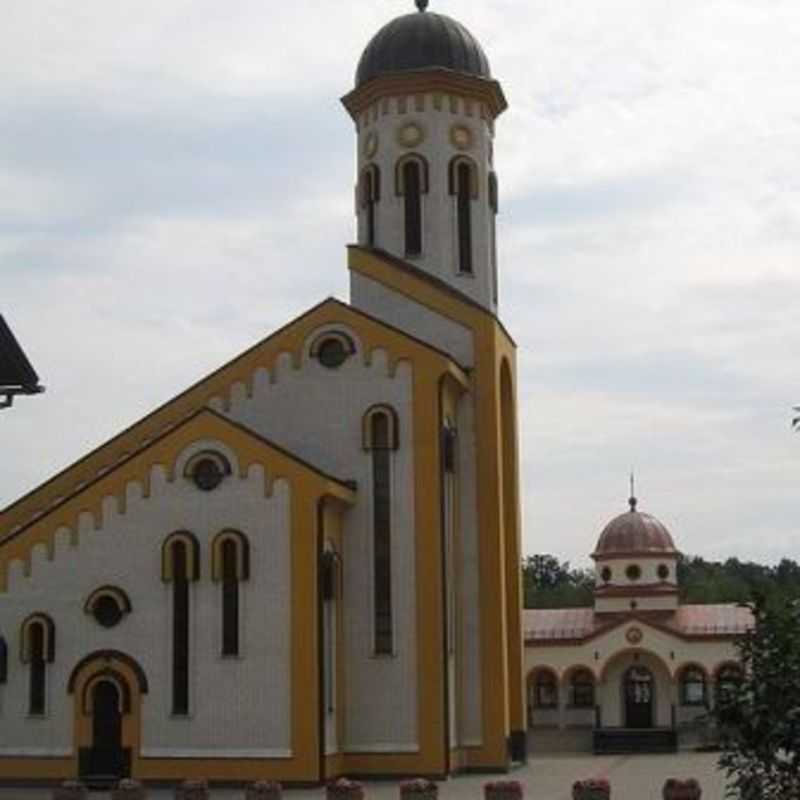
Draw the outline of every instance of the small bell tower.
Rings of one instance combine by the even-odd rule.
[[[355,89],[342,100],[356,123],[358,180],[356,188],[357,244],[384,251],[451,285],[493,313],[498,313],[498,271],[495,221],[498,210],[498,186],[493,147],[496,119],[507,106],[500,84],[492,78],[488,60],[478,41],[457,20],[427,11],[428,0],[416,0],[418,11],[396,18],[381,29],[368,45],[358,65]]]

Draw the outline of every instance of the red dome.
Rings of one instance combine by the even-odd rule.
[[[594,559],[630,556],[665,555],[679,555],[671,535],[665,526],[653,516],[636,511],[636,500],[631,499],[631,511],[614,518],[602,531],[595,551],[592,555]]]

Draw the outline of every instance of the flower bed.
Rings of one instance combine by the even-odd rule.
[[[263,781],[257,781],[247,786],[245,792],[245,800],[281,800],[282,796],[282,786],[279,782],[262,780]]]
[[[485,800],[521,800],[524,794],[522,785],[519,781],[511,780],[500,780],[484,783],[484,796]]]
[[[692,778],[683,780],[671,778],[665,782],[662,793],[663,800],[699,800],[702,796],[702,790],[697,780]]]
[[[574,783],[572,789],[572,796],[573,800],[609,800],[611,794],[611,790],[609,781],[605,779],[585,779]]]
[[[438,785],[433,781],[423,778],[418,778],[411,780],[407,780],[400,783],[400,796],[401,800],[436,800],[438,796]]]
[[[135,780],[127,779],[123,779],[118,783],[117,787],[112,790],[111,795],[111,800],[145,800],[147,796],[147,792],[141,783]]]
[[[326,800],[363,800],[364,794],[364,786],[359,782],[342,777],[327,784],[326,789]]]
[[[88,796],[88,789],[81,781],[69,780],[64,782],[54,790],[52,796],[53,800],[87,800]]]
[[[209,800],[209,793],[208,782],[205,780],[186,780],[176,789],[175,800]]]

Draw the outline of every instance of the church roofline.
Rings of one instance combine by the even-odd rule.
[[[487,308],[452,286],[448,283],[404,260],[380,248],[370,248],[355,243],[347,245],[349,250],[375,256],[397,267],[412,276],[432,286],[487,316],[497,324],[512,346],[516,347],[516,342],[498,316]]]
[[[191,402],[191,395],[243,362],[261,348],[277,340],[295,326],[304,322],[327,306],[334,306],[347,313],[381,327],[404,338],[416,346],[434,353],[453,366],[463,382],[467,382],[468,369],[461,365],[452,355],[335,298],[329,297],[316,304],[226,362],[92,450],[14,501],[0,511],[0,545],[3,541],[4,533],[38,519],[48,511],[53,500],[73,494],[76,485],[89,483],[99,474],[113,467],[131,453],[140,451],[142,440],[159,436],[165,427],[174,426],[175,420],[166,419],[156,433],[146,429],[147,424],[158,425],[160,416],[166,416],[171,408],[183,401]],[[83,467],[87,474],[75,476],[75,482],[62,486],[58,484]],[[190,413],[208,408],[204,397]],[[25,510],[25,504],[33,502],[44,494],[41,504]],[[125,440],[134,436],[142,428],[140,436],[128,444]],[[113,452],[115,445],[120,449],[119,455]],[[21,518],[14,519],[14,514],[24,514]],[[109,453],[108,461],[103,459],[104,453]],[[52,491],[52,495],[47,498],[47,491]]]
[[[203,406],[180,422],[170,427],[158,436],[148,441],[115,464],[112,468],[97,475],[91,480],[81,485],[62,497],[42,513],[37,515],[0,540],[0,549],[12,542],[31,528],[98,483],[106,479],[123,468],[132,461],[202,417],[211,417],[231,429],[240,432],[260,445],[290,460],[303,469],[311,472],[325,481],[336,485],[339,490],[336,495],[340,499],[351,503],[355,501],[356,482],[331,475],[317,466],[261,435],[207,406]]]

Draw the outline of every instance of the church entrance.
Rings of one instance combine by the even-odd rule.
[[[623,686],[625,710],[625,728],[652,728],[654,723],[654,695],[655,691],[653,675],[649,669],[638,665],[630,668],[625,674],[623,680]]]
[[[118,684],[116,675],[114,679],[101,679],[94,682],[90,689],[92,742],[90,748],[82,748],[80,752],[80,770],[82,777],[92,784],[103,784],[112,783],[130,774],[130,752],[123,748],[123,713],[126,708],[126,699],[124,693],[128,686]]]

